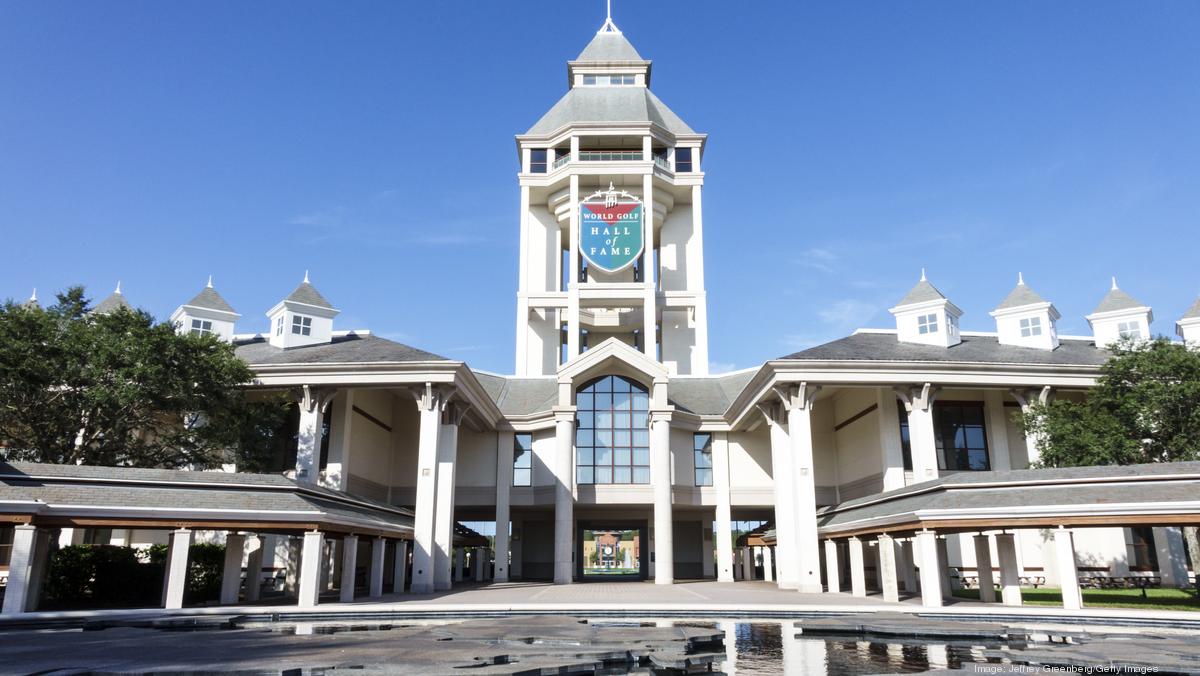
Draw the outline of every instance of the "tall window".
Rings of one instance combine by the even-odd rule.
[[[277,318],[276,322],[275,331],[275,335],[282,335],[284,328],[284,318],[282,315]]]
[[[897,401],[898,415],[902,450],[903,466],[905,470],[909,471],[913,470],[910,430],[907,410],[902,402]]]
[[[1118,325],[1119,334],[1121,338],[1141,338],[1140,324],[1136,321],[1132,321],[1128,322],[1120,322]]]
[[[531,152],[531,158],[530,173],[547,173],[547,149],[533,149]]]
[[[1128,550],[1127,560],[1130,564],[1130,569],[1136,571],[1158,571],[1158,559],[1153,537],[1153,529],[1149,527],[1131,527],[1130,531],[1131,541],[1127,546]]]
[[[531,486],[532,480],[532,460],[533,454],[531,434],[516,434],[514,442],[513,481],[513,486]]]
[[[581,484],[648,484],[650,480],[648,412],[649,397],[647,389],[637,383],[620,376],[605,376],[591,382],[579,389],[576,396],[577,416],[576,444],[577,458],[577,481]]]
[[[946,470],[989,470],[990,466],[984,419],[984,408],[982,402],[936,402],[935,407],[935,432],[939,469]]]
[[[1031,318],[1024,318],[1020,320],[1020,331],[1022,337],[1040,336],[1042,334],[1041,317],[1033,317]]]
[[[292,334],[307,336],[311,335],[312,318],[298,315],[294,315],[291,330]]]
[[[675,172],[693,172],[693,167],[692,148],[675,148]]]
[[[190,332],[195,335],[204,335],[213,333],[212,322],[208,320],[192,319]]]
[[[918,317],[918,332],[923,335],[928,334],[937,333],[938,329],[937,314],[928,314]]]
[[[695,486],[713,486],[712,456],[712,436],[708,433],[694,433],[694,452]]]

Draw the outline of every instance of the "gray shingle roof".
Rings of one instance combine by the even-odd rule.
[[[1020,282],[994,310],[1000,310],[1047,302],[1040,295],[1035,292],[1027,285]]]
[[[236,314],[236,312],[228,303],[224,298],[211,287],[206,287],[186,304],[186,305]]]
[[[571,89],[536,123],[528,130],[527,134],[546,134],[570,123],[595,122],[613,123],[626,122],[648,122],[656,124],[675,134],[692,134],[696,133],[646,87],[576,87]]]
[[[901,306],[935,300],[941,300],[946,299],[944,295],[930,283],[926,280],[922,278],[901,300],[896,306]]]
[[[1109,352],[1096,348],[1092,340],[1060,339],[1059,347],[1054,350],[1046,350],[1000,344],[995,336],[982,336],[964,335],[960,344],[946,348],[898,342],[896,333],[858,333],[786,356],[781,359],[816,361],[896,361],[1025,364],[1100,366],[1108,360]]]
[[[285,349],[272,346],[263,338],[237,343],[235,350],[237,356],[250,365],[265,364],[348,363],[440,361],[450,361],[445,357],[372,335],[359,335],[351,333],[343,336],[336,336],[328,343]]]
[[[558,390],[557,379],[553,377],[531,378],[509,378],[476,372],[477,377],[504,415],[525,415],[547,411],[557,404]]]
[[[291,301],[329,309],[333,309],[333,305],[326,299],[306,280],[299,285],[294,291],[285,298],[286,301]]]
[[[835,526],[865,519],[900,515],[917,510],[1016,507],[1035,505],[1069,505],[1093,503],[1156,502],[1193,501],[1197,490],[1195,481],[1170,484],[1155,482],[1117,482],[1120,477],[1153,476],[1169,478],[1173,475],[1200,474],[1200,462],[1181,462],[1117,466],[1100,466],[977,472],[960,472],[886,492],[845,501],[835,506],[818,510],[818,522],[822,527]],[[1076,485],[1024,486],[1017,488],[992,488],[986,484],[1027,481],[1048,481],[1095,480],[1108,478],[1111,482],[1083,483]]]
[[[1108,292],[1093,311],[1093,314],[1119,310],[1123,310],[1144,307],[1144,304],[1138,301],[1120,289],[1114,287]]]
[[[712,377],[679,377],[671,378],[668,385],[668,397],[671,403],[682,410],[699,415],[716,415],[724,413],[729,407],[731,403],[753,377],[754,370]]]
[[[90,312],[96,314],[105,314],[114,312],[121,308],[133,311],[132,306],[127,302],[122,294],[118,292],[114,292],[94,307]]]
[[[1200,299],[1199,297],[1183,315],[1180,319],[1185,319],[1200,318]]]
[[[629,41],[621,33],[611,32],[598,32],[575,60],[577,61],[598,62],[627,61],[640,61],[644,60]]]

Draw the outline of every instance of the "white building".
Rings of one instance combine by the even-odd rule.
[[[413,591],[449,588],[459,568],[451,543],[455,522],[496,522],[494,579],[552,580],[562,584],[618,573],[668,584],[676,579],[768,576],[782,588],[819,593],[830,580],[817,510],[960,472],[1023,470],[1039,457],[1035,441],[1025,436],[1013,415],[1035,401],[1086,395],[1109,354],[1102,348],[1123,335],[1149,336],[1150,309],[1115,286],[1089,317],[1094,336],[1058,335],[1059,312],[1021,280],[993,311],[996,333],[961,332],[960,310],[924,277],[892,309],[894,329],[869,329],[735,373],[709,374],[703,237],[704,135],[693,130],[651,92],[651,66],[609,20],[567,69],[569,90],[526,132],[517,136],[520,251],[517,285],[515,375],[496,375],[361,331],[338,330],[334,307],[306,280],[268,312],[270,327],[262,334],[234,335],[238,314],[209,286],[172,316],[184,331],[211,331],[230,338],[257,375],[256,388],[294,391],[299,405],[295,477],[414,510]],[[1182,551],[1178,527],[1100,527],[1077,531],[1079,559],[1116,575],[1142,570],[1185,585],[1167,554]],[[1046,533],[1036,528],[1016,531],[1020,574],[1054,584],[1058,574]],[[774,539],[759,573],[746,564],[753,552],[734,552],[734,522],[767,522]],[[947,537],[946,567],[974,571],[978,551],[970,536]],[[1178,324],[1189,341],[1200,334],[1197,305]],[[620,545],[621,558],[592,561],[593,552],[636,538],[636,546]]]

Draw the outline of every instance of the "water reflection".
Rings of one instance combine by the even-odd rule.
[[[961,668],[964,664],[989,662],[982,653],[982,648],[994,646],[951,645],[932,643],[874,641],[839,637],[804,637],[794,622],[749,622],[732,620],[716,623],[725,635],[725,657],[714,665],[715,669],[730,675],[791,674],[838,676],[882,673],[913,673],[933,670]]]

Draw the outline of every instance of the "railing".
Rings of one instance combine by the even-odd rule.
[[[666,154],[656,154],[652,156],[655,165],[666,171],[671,171],[671,168],[669,160]]]
[[[643,153],[640,151],[579,151],[579,161],[592,162],[621,161],[639,161],[643,160]]]
[[[552,165],[552,169],[557,169],[569,163],[571,158],[570,153],[567,153],[554,160]]]

